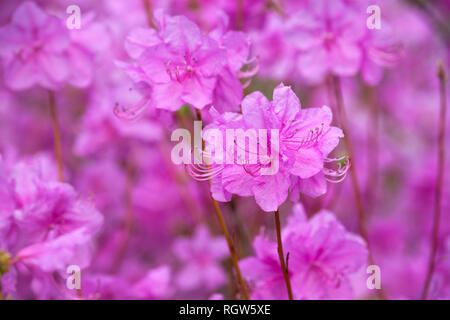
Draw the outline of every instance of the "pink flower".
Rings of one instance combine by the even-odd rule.
[[[135,90],[130,89],[131,86],[130,81],[125,75],[112,72],[93,85],[87,109],[83,116],[82,123],[82,127],[75,141],[74,151],[79,155],[83,156],[96,153],[103,152],[108,149],[114,148],[119,152],[124,149],[129,140],[135,140],[147,142],[153,142],[159,140],[162,135],[161,125],[154,119],[144,118],[134,122],[121,120],[115,115],[112,109],[115,104],[128,105],[132,105],[138,101],[142,100],[142,95]]]
[[[209,300],[224,300],[224,298],[223,294],[219,293],[215,293],[211,295],[208,299]]]
[[[365,25],[369,15],[365,15],[369,4],[365,2],[360,3],[352,1],[340,0],[316,0],[312,1],[304,1],[303,7],[295,14],[290,17],[285,27],[287,38],[291,40],[298,52],[298,69],[302,76],[311,82],[322,82],[327,74],[331,74],[339,76],[352,76],[361,71],[365,82],[371,85],[377,84],[381,79],[383,67],[391,67],[396,64],[401,55],[401,45],[395,40],[393,32],[383,14],[382,28],[371,30]]]
[[[289,253],[288,266],[293,293],[295,299],[346,299],[353,298],[353,290],[350,284],[349,276],[353,274],[366,264],[367,258],[367,251],[366,246],[362,238],[347,231],[331,212],[323,210],[316,214],[308,221],[301,205],[297,204],[294,208],[294,214],[289,217],[288,224],[282,231],[284,252]],[[256,256],[241,260],[240,265],[245,277],[251,281],[254,287],[252,297],[256,299],[287,299],[286,288],[277,253],[277,244],[260,236],[255,238],[254,245]]]
[[[216,289],[225,283],[226,279],[226,275],[219,262],[228,256],[228,250],[226,242],[223,237],[212,237],[206,228],[200,227],[195,232],[192,238],[183,238],[176,240],[173,249],[176,255],[184,265],[176,277],[176,281],[179,287],[184,290],[191,290],[204,287],[208,290],[212,290]]]
[[[148,98],[155,107],[175,111],[185,104],[189,104],[196,108],[201,109],[214,103],[220,108],[236,109],[242,97],[242,86],[237,77],[238,71],[247,60],[249,48],[248,39],[240,32],[214,33],[215,38],[202,33],[198,26],[183,16],[170,17],[157,10],[155,14],[158,30],[140,28],[131,32],[126,41],[126,48],[130,56],[136,60],[136,65],[124,66],[135,82],[143,82],[150,86],[147,90]]]
[[[36,193],[33,200],[22,207],[15,213],[16,222],[23,233],[27,235],[28,241],[45,241],[73,231],[80,228],[84,228],[87,233],[92,234],[98,231],[103,221],[103,217],[95,208],[92,203],[85,201],[79,199],[77,194],[73,188],[69,184],[57,182],[47,182],[41,183],[37,182]]]
[[[300,101],[290,87],[280,84],[274,91],[272,102],[268,101],[261,92],[254,92],[246,97],[242,102],[242,114],[226,113],[222,115],[212,112],[214,122],[207,126],[204,131],[215,128],[221,130],[226,138],[226,129],[253,129],[254,135],[258,129],[268,129],[267,145],[259,144],[257,150],[252,151],[245,145],[240,145],[236,142],[236,152],[231,155],[235,158],[233,164],[213,165],[206,174],[207,178],[213,178],[211,188],[214,198],[220,201],[229,201],[232,193],[241,196],[254,196],[257,204],[265,211],[275,211],[287,198],[290,188],[304,192],[312,196],[317,196],[322,194],[326,191],[323,171],[330,172],[324,167],[324,163],[331,160],[326,157],[336,146],[343,135],[339,128],[331,126],[332,114],[328,107],[301,109]],[[238,153],[239,149],[244,150],[246,154],[246,160],[256,152],[257,164],[239,164]],[[273,128],[278,134],[275,145],[269,144]],[[196,168],[192,167],[190,173],[194,178],[203,179],[206,175],[196,175]],[[262,174],[262,168],[269,170],[274,170],[271,174]],[[321,188],[314,188],[315,183],[321,184]],[[339,173],[345,175],[345,170]],[[230,153],[229,149],[224,153]],[[299,188],[298,183],[303,184]]]
[[[67,266],[72,264],[77,265],[81,268],[85,268],[89,265],[92,253],[91,243],[92,237],[90,233],[84,228],[79,228],[74,231],[47,241],[38,242],[28,246],[19,251],[16,257],[22,263],[29,267],[33,267],[48,272],[55,271],[64,273]]]
[[[11,253],[20,264],[43,271],[54,271],[65,272],[65,267],[70,264],[76,264],[83,268],[89,264],[92,252],[91,248],[93,236],[98,232],[103,222],[103,217],[95,208],[91,202],[81,199],[71,185],[55,181],[54,166],[45,156],[38,156],[15,164],[9,172],[3,170],[0,181],[7,181],[8,193],[0,193],[12,198],[3,204],[11,204],[6,212],[0,211],[0,228],[5,229],[6,239],[0,239],[0,245]]]
[[[101,273],[99,274],[87,274],[82,277],[82,282],[83,296],[89,299],[143,299],[147,300],[152,299],[166,299],[170,297],[173,292],[171,285],[171,271],[168,265],[162,265],[162,266],[148,270],[143,276],[136,279],[136,275],[129,272],[123,275],[113,275]]]
[[[391,68],[397,64],[403,54],[403,46],[394,36],[392,28],[387,21],[383,21],[383,27],[378,30],[367,30],[362,45],[363,52],[361,70],[362,75],[365,82],[370,85],[376,85],[381,81],[383,74],[383,68]]]
[[[295,45],[299,49],[298,68],[302,75],[314,82],[319,82],[323,80],[327,73],[343,76],[351,76],[356,74],[360,69],[362,54],[359,42],[363,38],[366,27],[364,13],[353,5],[349,5],[342,0],[332,1],[324,0],[306,1],[305,9],[300,11],[289,19],[286,27],[288,35]]]
[[[133,286],[133,291],[137,299],[166,299],[172,294],[172,290],[170,281],[171,279],[171,274],[169,266],[162,266],[157,268],[149,270],[145,276]]]
[[[10,24],[0,28],[0,57],[3,61],[5,84],[14,90],[25,90],[35,85],[54,90],[60,88],[63,84],[68,83],[78,86],[86,86],[89,82],[91,65],[89,61],[90,57],[77,45],[73,46],[69,32],[63,21],[54,16],[49,15],[33,2],[25,2],[17,8],[12,17]],[[79,74],[84,70],[87,74]]]

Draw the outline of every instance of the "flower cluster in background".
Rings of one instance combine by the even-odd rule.
[[[438,151],[450,150],[450,141],[441,135],[449,121],[445,113],[445,77],[450,61],[450,12],[447,1],[385,0],[131,0],[127,1],[49,0],[22,1],[2,0],[0,4],[0,299],[450,299],[450,155]],[[267,129],[267,145],[259,142],[256,150],[232,140],[234,163],[176,165],[170,157],[175,143],[170,134],[179,127],[195,134],[194,121],[203,121],[203,133],[210,128],[226,134],[227,129],[252,130]],[[381,287],[370,286],[368,266],[378,267]],[[188,146],[194,153],[210,156],[200,140],[200,149]],[[239,154],[257,159],[255,163],[237,162]],[[79,17],[65,9],[72,5],[79,7]],[[262,172],[276,163],[276,171],[267,176]],[[370,19],[379,19],[377,27],[369,28]],[[221,145],[224,154],[230,155],[229,145]],[[72,19],[78,20],[79,26],[69,29]],[[67,269],[74,265],[76,276]]]

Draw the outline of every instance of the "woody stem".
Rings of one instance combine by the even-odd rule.
[[[150,0],[143,0],[143,3],[147,18],[148,25],[152,28],[155,29],[157,29],[157,27],[154,21],[153,10]]]
[[[237,279],[240,285],[243,297],[245,300],[249,300],[249,293],[239,267],[237,254],[235,248],[224,219],[218,203],[212,196],[210,192],[210,197],[212,201],[216,215],[217,217],[223,233],[226,239],[230,254],[233,266],[235,270]],[[197,120],[201,121],[202,119],[201,112],[197,109],[195,109]],[[204,147],[204,142],[202,142],[202,150]],[[210,186],[212,181],[209,180]]]
[[[289,300],[293,300],[292,288],[291,287],[290,279],[287,267],[285,262],[285,258],[283,250],[281,235],[280,220],[279,215],[279,211],[277,210],[274,214],[275,218],[275,222],[278,247],[278,254],[281,266],[282,271],[286,285],[287,290],[288,294]]]
[[[215,199],[211,197],[212,201],[215,211],[217,217],[223,233],[226,239],[228,246],[233,266],[235,270],[238,281],[240,285],[243,297],[245,300],[249,300],[249,294],[238,264],[238,259],[236,251],[234,245],[232,241],[227,227],[222,214],[218,203]]]
[[[440,86],[440,108],[438,134],[438,163],[437,174],[436,189],[434,205],[434,211],[433,224],[431,238],[431,249],[428,264],[428,269],[422,294],[422,299],[426,299],[428,295],[430,285],[435,267],[436,254],[438,248],[439,232],[441,209],[442,195],[444,172],[445,150],[445,131],[446,109],[446,90],[445,85],[446,81],[445,76],[445,71],[441,62],[438,67],[438,74]]]
[[[133,189],[133,174],[134,176],[133,168],[130,162],[126,160],[125,165],[126,180],[124,201],[125,205],[124,219],[123,224],[123,228],[120,242],[114,259],[111,268],[111,273],[116,273],[119,269],[126,252],[130,239],[134,224],[134,218],[133,197],[132,193]]]
[[[340,124],[344,133],[344,141],[349,158],[352,163],[349,169],[350,173],[351,183],[355,201],[358,217],[358,224],[361,235],[366,241],[369,256],[368,259],[369,265],[373,265],[375,264],[368,236],[366,216],[362,200],[361,191],[359,184],[355,163],[355,162],[351,139],[348,128],[348,124],[344,106],[340,81],[339,77],[333,76],[332,78],[337,110],[339,116]],[[384,299],[384,295],[381,288],[377,292],[380,299]]]
[[[56,159],[58,175],[58,180],[62,183],[64,180],[63,173],[62,154],[61,139],[60,128],[58,122],[57,114],[55,104],[55,99],[53,91],[48,91],[49,101],[49,107],[53,130],[54,144],[54,150]]]

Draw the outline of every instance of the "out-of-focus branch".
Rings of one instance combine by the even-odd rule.
[[[444,174],[445,154],[445,135],[446,113],[446,80],[444,68],[441,62],[438,66],[438,73],[440,92],[440,106],[438,134],[438,164],[436,182],[436,187],[434,207],[433,225],[431,237],[431,250],[428,265],[428,269],[422,294],[422,299],[426,299],[428,295],[430,285],[435,267],[435,263],[438,246],[442,196]]]

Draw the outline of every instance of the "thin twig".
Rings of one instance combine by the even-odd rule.
[[[431,250],[428,265],[428,269],[422,295],[422,299],[426,299],[428,295],[430,285],[435,267],[436,253],[437,253],[439,237],[439,232],[441,209],[444,172],[445,150],[445,134],[446,112],[446,93],[445,82],[446,84],[445,72],[442,63],[439,63],[438,68],[438,73],[440,88],[440,107],[438,135],[438,164],[436,182],[436,189],[434,207],[433,227],[431,237]]]
[[[238,281],[240,285],[243,297],[245,300],[249,300],[249,296],[247,288],[239,268],[237,254],[234,245],[232,241],[227,227],[220,209],[218,202],[211,196],[212,201],[215,211],[216,215],[218,219],[224,235],[226,239],[230,253],[233,266],[235,270]]]
[[[286,285],[287,290],[288,294],[289,300],[293,300],[293,296],[292,291],[289,274],[287,268],[285,261],[282,243],[281,234],[279,212],[277,209],[274,214],[275,218],[276,231],[278,247],[278,253],[282,271]]]
[[[152,28],[155,29],[157,29],[157,27],[155,23],[153,13],[153,9],[150,0],[143,0],[143,3],[147,18],[148,25]]]
[[[116,273],[119,269],[125,256],[127,248],[129,244],[131,234],[133,229],[134,221],[133,194],[132,196],[134,170],[132,165],[127,161],[124,166],[125,166],[126,181],[124,201],[125,207],[124,215],[123,228],[119,245],[111,267],[111,272]]]
[[[367,89],[368,102],[370,111],[369,115],[368,136],[368,177],[369,181],[368,186],[368,194],[369,196],[368,207],[373,213],[375,204],[377,203],[377,197],[379,169],[379,126],[380,124],[379,107],[376,102],[376,96],[373,88],[367,86],[366,91]]]
[[[236,29],[238,30],[242,30],[243,28],[243,0],[236,0]]]
[[[222,230],[227,242],[233,266],[235,270],[238,281],[240,285],[243,297],[245,300],[249,300],[249,294],[244,280],[242,276],[238,262],[238,259],[235,247],[231,238],[227,227],[219,206],[218,202],[213,198],[211,193],[209,193],[211,199],[214,207],[215,212]],[[197,120],[202,121],[201,110],[195,109]],[[204,149],[204,142],[202,139],[202,149]],[[210,185],[211,183],[210,179],[209,181]]]
[[[333,75],[333,85],[336,98],[336,105],[339,116],[340,124],[344,133],[344,141],[348,153],[349,159],[353,163],[350,167],[350,177],[355,200],[356,207],[358,215],[358,223],[360,232],[367,244],[369,265],[373,265],[375,264],[369,240],[367,229],[366,215],[363,206],[361,192],[357,175],[354,156],[351,139],[348,128],[348,124],[344,106],[340,81],[339,77]],[[378,289],[377,292],[380,299],[384,299],[383,289]]]
[[[55,104],[55,99],[53,91],[48,91],[49,101],[49,107],[53,130],[54,144],[54,150],[56,159],[58,175],[58,179],[61,183],[64,181],[63,172],[62,156],[61,137],[60,131]]]

